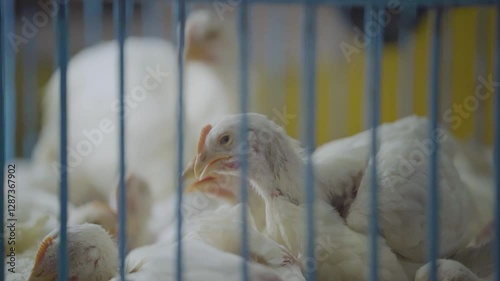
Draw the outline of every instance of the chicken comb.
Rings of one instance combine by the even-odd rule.
[[[198,154],[200,153],[202,149],[205,142],[206,138],[208,134],[212,128],[212,125],[209,124],[205,126],[201,129],[201,132],[198,144],[198,149],[197,147]]]
[[[37,253],[35,261],[35,267],[41,261],[44,256],[47,249],[53,242],[54,238],[50,236],[49,236],[42,241],[37,252]]]

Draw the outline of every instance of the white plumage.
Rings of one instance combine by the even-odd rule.
[[[302,156],[297,149],[297,144],[288,137],[284,130],[262,115],[248,113],[249,129],[249,184],[258,192],[265,202],[266,226],[264,233],[277,242],[285,246],[304,263],[306,233],[304,199],[302,190],[303,162]],[[348,228],[338,213],[325,202],[318,200],[315,204],[315,217],[317,229],[315,240],[315,248],[324,250],[331,249],[328,253],[316,251],[315,258],[319,280],[329,280],[333,277],[339,280],[366,280],[368,276],[368,241],[366,236]],[[239,129],[242,115],[229,115],[217,122],[208,133],[194,165],[194,172],[201,180],[215,173],[237,176],[239,168]],[[380,280],[407,280],[407,277],[396,257],[385,244],[381,237],[380,242]]]
[[[5,225],[9,225],[9,219],[16,219],[15,246],[17,254],[21,254],[28,249],[35,247],[39,240],[52,230],[58,226],[59,219],[59,210],[58,197],[54,194],[38,188],[37,183],[37,171],[33,171],[28,163],[21,161],[14,161],[13,163],[16,167],[16,171],[14,181],[16,186],[14,194],[6,192],[7,196],[4,199]],[[14,195],[15,207],[8,203],[9,198],[8,194]],[[4,229],[5,237],[10,237],[10,229]],[[69,203],[68,211],[73,213],[73,206]],[[6,177],[5,182],[5,187],[7,187],[8,180]],[[9,246],[6,241],[5,246],[8,250]]]
[[[79,204],[94,199],[105,200],[117,178],[118,156],[118,46],[116,40],[99,44],[82,51],[73,57],[68,66],[68,123],[70,198],[72,203]],[[126,152],[128,168],[147,180],[150,185],[155,199],[167,198],[173,192],[175,184],[175,163],[177,134],[176,123],[178,89],[176,51],[169,42],[160,39],[131,37],[126,40],[125,53]],[[224,113],[236,112],[238,108],[234,70],[236,66],[226,62],[230,57],[228,51],[210,45],[230,42],[224,25],[216,24],[209,11],[201,11],[188,18],[188,26],[209,26],[210,30],[187,31],[186,36],[194,41],[186,41],[188,60],[185,71],[185,147],[195,147],[193,140],[205,122],[218,120]],[[59,118],[59,72],[55,72],[48,84],[45,97],[43,128],[34,152],[34,162],[50,166],[54,176],[58,176]],[[193,53],[199,53],[202,48],[215,54],[217,59],[207,60],[190,58]],[[204,40],[207,32],[218,32],[219,38],[214,38],[208,43]],[[187,150],[185,161],[193,156]],[[55,191],[57,184],[46,187]]]
[[[117,165],[118,123],[116,107],[118,99],[117,75],[118,71],[116,42],[107,42],[85,50],[73,58],[69,65],[68,76],[69,148],[71,201],[78,204],[95,198],[106,199],[110,186],[115,186],[117,175]],[[173,160],[175,155],[176,139],[175,129],[177,90],[175,50],[168,42],[159,39],[129,38],[127,42],[125,63],[127,67],[126,76],[126,120],[127,158],[128,168],[135,171],[149,181],[154,195],[162,197],[171,193],[174,173]],[[228,109],[229,101],[223,91],[214,89],[217,85],[210,72],[197,67],[191,68],[188,64],[186,90],[186,136],[192,135],[188,129],[194,127],[197,133],[196,121],[200,122],[199,116],[203,116],[203,122],[211,117],[208,110],[204,111],[203,107],[218,108],[225,113]],[[35,160],[54,165],[58,160],[58,77],[57,72],[48,85],[44,125],[34,156]],[[206,90],[196,92],[196,88],[203,84]],[[196,82],[189,79],[195,77]]]
[[[425,242],[427,219],[426,214],[427,208],[426,204],[428,195],[430,142],[428,135],[428,123],[426,119],[410,116],[392,123],[381,125],[378,131],[378,151],[379,207],[380,232],[392,249],[405,258],[415,262],[423,262],[427,259]],[[369,206],[370,180],[369,172],[371,168],[370,149],[370,130],[351,137],[329,143],[317,149],[314,156],[318,179],[323,182],[323,190],[334,203],[348,210],[345,214],[348,227],[367,234],[370,210]],[[440,148],[438,169],[440,200],[440,248],[439,257],[448,257],[467,245],[477,233],[477,224],[478,214],[472,198],[476,193],[463,182],[454,164],[455,157],[461,153],[457,142],[444,130],[439,130],[438,141]]]
[[[464,280],[465,281],[480,281],[482,280],[473,273],[466,267],[456,261],[450,260],[438,260],[437,263],[438,268],[437,273],[437,280],[442,281]],[[418,270],[415,277],[415,281],[426,281],[430,280],[430,264],[427,264]]]
[[[183,239],[183,280],[190,281],[194,281],[205,280],[209,281],[222,280],[236,281],[241,280],[242,257],[218,250],[198,240]],[[131,252],[127,258],[127,267],[130,273],[127,276],[127,280],[140,281],[153,281],[176,280],[176,269],[175,265],[177,249],[177,243],[171,244],[156,244],[139,248]],[[250,280],[259,281],[270,281],[293,280],[295,279],[281,279],[276,271],[258,264],[250,263],[249,266]],[[112,281],[120,280],[117,278],[109,280]]]
[[[131,37],[126,42],[126,112],[127,168],[146,179],[142,186],[150,185],[156,205],[148,195],[140,204],[149,207],[138,213],[129,224],[130,249],[150,243],[157,237],[160,243],[134,249],[127,258],[130,280],[157,280],[174,279],[176,253],[175,228],[175,198],[168,198],[174,190],[176,175],[174,161],[176,152],[177,66],[175,49],[167,42],[159,39]],[[71,60],[68,73],[69,147],[71,202],[82,206],[75,212],[70,204],[70,236],[86,232],[89,225],[78,225],[88,221],[102,224],[114,236],[116,201],[109,202],[114,209],[106,216],[92,211],[96,204],[93,200],[105,200],[117,181],[118,105],[118,70],[116,42],[107,42],[83,51]],[[251,280],[304,280],[300,267],[287,252],[304,262],[306,228],[302,189],[302,158],[300,147],[273,123],[268,128],[262,116],[249,115],[257,126],[250,133],[253,156],[261,156],[250,167],[250,228],[251,258],[272,268],[250,263]],[[320,199],[315,202],[317,225],[317,246],[330,249],[324,258],[317,252],[320,280],[329,280],[333,275],[340,280],[367,280],[368,243],[367,238],[370,155],[369,131],[330,143],[318,149],[314,156],[320,197],[333,204],[336,210]],[[428,176],[427,154],[416,164],[401,162],[423,148],[418,143],[427,139],[427,121],[410,117],[380,127],[379,136],[380,221],[381,225],[380,250],[381,280],[408,281],[401,264],[391,250],[410,260],[412,269],[405,268],[409,277],[413,278],[415,270],[425,259],[425,205]],[[198,193],[187,194],[188,203],[183,206],[187,219],[185,226],[185,280],[239,280],[241,276],[239,205],[233,206],[239,196],[237,189],[239,161],[226,155],[208,169],[198,169],[208,155],[221,154],[220,149],[197,155],[193,173],[208,178],[202,184],[196,183],[196,189],[209,186],[218,193],[226,188],[231,193],[223,200]],[[195,137],[203,125],[237,110],[238,74],[235,67],[237,57],[234,26],[220,23],[213,12],[197,11],[192,13],[186,27],[187,56],[185,102],[186,108],[185,147],[195,147]],[[440,164],[440,191],[447,196],[441,198],[441,256],[450,256],[463,248],[492,218],[477,203],[489,198],[486,191],[471,199],[468,189],[485,179],[465,166],[469,159],[460,152],[451,136],[446,134],[447,139],[441,143]],[[58,204],[54,195],[58,187],[59,75],[57,71],[48,84],[43,128],[40,140],[36,147],[30,180],[49,192],[36,190],[37,200],[31,200],[46,212],[30,208],[20,214],[21,245],[27,247],[26,255],[33,254],[33,243],[57,226]],[[445,278],[460,276],[475,281],[475,275],[458,262],[439,260]],[[216,136],[225,136],[224,126],[228,125],[230,132],[238,132],[236,123],[227,118],[218,124],[207,140],[215,141]],[[260,142],[261,132],[278,134],[279,141],[272,144]],[[113,259],[102,275],[91,275],[98,280],[108,280],[107,275],[116,264]],[[426,266],[417,271],[417,280],[426,280]],[[113,244],[108,242],[106,255],[116,252]],[[92,245],[98,237],[93,233],[85,243]],[[85,267],[78,279],[90,278]],[[256,81],[252,72],[250,88],[255,91]],[[195,155],[187,148],[184,162]],[[469,170],[470,174],[457,173],[457,168]],[[131,195],[137,199],[141,198],[140,192]],[[474,224],[476,217],[483,218]]]
[[[410,280],[426,260],[425,252],[426,188],[428,181],[428,166],[425,148],[426,143],[427,123],[425,119],[412,116],[393,123],[382,125],[379,130],[378,169],[380,195],[379,210],[382,238],[387,239],[388,248],[382,240],[382,251],[394,250],[407,257],[396,260],[388,251],[388,264],[401,262]],[[256,114],[250,114],[249,138],[251,144],[249,179],[266,203],[265,221],[266,225],[265,232],[290,249],[300,245],[305,233],[297,237],[297,232],[304,231],[305,225],[295,228],[292,236],[280,225],[284,221],[294,220],[288,225],[295,225],[305,221],[299,205],[303,202],[301,168],[303,161],[301,153],[296,142],[288,137],[280,128]],[[370,143],[370,136],[368,131],[352,137],[330,143],[314,152],[314,162],[318,185],[317,195],[324,200],[315,203],[316,211],[324,215],[332,213],[346,217],[347,227],[340,216],[335,220],[330,216],[319,229],[328,229],[325,234],[334,233],[336,238],[342,237],[342,228],[349,234],[340,245],[349,245],[349,240],[355,241],[357,236],[366,238],[369,215],[369,187]],[[478,226],[474,222],[477,212],[469,194],[471,190],[461,181],[453,162],[460,148],[453,138],[444,131],[440,131],[440,188],[447,196],[441,199],[442,212],[440,217],[445,224],[442,235],[447,239],[442,247],[441,257],[449,257],[461,250],[470,242]],[[194,164],[194,172],[202,181],[215,183],[222,176],[238,177],[239,164],[236,151],[230,150],[237,145],[239,116],[228,116],[221,120],[200,139],[200,150]],[[234,186],[218,184],[218,189],[233,192],[237,190]],[[462,261],[466,265],[473,264],[473,259],[462,255]],[[337,208],[338,214],[330,209],[323,201],[330,202]],[[259,160],[251,159],[260,152],[265,156]],[[413,159],[420,148],[423,154],[420,158]],[[368,244],[355,243],[367,251]],[[409,166],[401,164],[409,155]],[[492,262],[482,253],[484,261]],[[412,169],[406,171],[401,168]]]
[[[185,189],[187,193],[186,196],[192,202],[196,202],[198,200],[207,201],[209,197],[212,201],[217,202],[217,206],[224,204],[235,204],[239,203],[241,198],[240,189],[241,179],[235,176],[216,174],[212,175],[202,181],[197,181],[194,172],[194,163],[196,159],[194,159],[188,166],[184,172],[184,181],[190,180]],[[265,212],[264,203],[261,197],[251,188],[248,192],[248,207],[256,228],[258,231],[262,231],[265,227]],[[204,142],[204,138],[200,138],[200,144]],[[194,191],[198,191],[200,192],[189,193]],[[211,210],[216,209],[213,206]],[[218,202],[214,200],[218,198]]]
[[[5,203],[6,223],[8,226],[8,219],[15,219],[16,228],[15,245],[17,254],[22,254],[26,251],[33,250],[38,242],[51,231],[59,227],[60,206],[59,195],[40,188],[37,182],[43,183],[43,176],[37,172],[31,164],[17,160],[13,162],[16,167],[15,180],[16,187],[22,188],[15,188],[15,208],[11,208],[8,203],[9,197],[5,196]],[[92,201],[77,207],[70,203],[68,205],[68,224],[73,225],[87,223],[93,223],[100,224],[114,236],[116,233],[116,221],[115,214],[106,203],[98,201]],[[10,236],[10,229],[5,229],[6,238]],[[9,209],[14,211],[9,213]],[[36,168],[42,168],[41,165]],[[7,243],[5,247],[9,247]]]
[[[209,210],[205,210],[197,215],[188,219],[183,228],[183,242],[187,244],[192,243],[192,241],[200,241],[221,251],[231,253],[237,255],[241,255],[241,235],[242,231],[241,216],[241,204],[234,205],[223,203],[219,207]],[[283,274],[294,276],[295,280],[302,280],[303,276],[301,270],[301,266],[295,262],[289,251],[264,235],[256,230],[255,223],[251,214],[248,215],[249,258],[254,262],[260,263],[269,267],[277,271],[280,276],[284,278]],[[168,245],[177,242],[176,236],[177,234],[176,229],[173,227],[159,239],[159,245]],[[198,193],[196,196],[200,199],[202,195]]]
[[[69,280],[85,280],[106,281],[115,275],[118,263],[117,258],[118,253],[114,242],[106,231],[100,226],[94,224],[68,225],[68,250]],[[57,261],[60,238],[58,228],[47,234],[36,251],[37,248],[21,256],[15,274],[9,273],[5,275],[8,281],[33,281],[56,280],[58,273]]]

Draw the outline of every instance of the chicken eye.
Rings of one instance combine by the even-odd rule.
[[[225,135],[221,137],[219,141],[219,142],[221,145],[225,145],[229,144],[230,138],[230,136],[229,135]]]

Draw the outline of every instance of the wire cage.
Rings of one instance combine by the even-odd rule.
[[[177,239],[181,242],[183,223],[183,170],[186,165],[186,126],[189,120],[185,94],[188,86],[186,52],[186,18],[199,7],[215,10],[223,24],[225,16],[234,19],[237,51],[234,72],[240,112],[258,111],[281,121],[288,134],[299,139],[305,148],[304,201],[306,208],[306,259],[315,259],[315,201],[313,153],[316,146],[366,130],[370,131],[370,174],[378,175],[377,153],[379,146],[379,125],[413,114],[426,115],[429,120],[428,134],[430,140],[427,205],[427,253],[430,264],[430,280],[437,280],[439,252],[439,156],[440,147],[436,133],[439,126],[444,126],[473,150],[492,146],[492,161],[493,245],[495,274],[492,280],[500,281],[500,128],[500,103],[498,85],[500,74],[500,2],[493,0],[269,0],[163,1],[159,0],[27,1],[1,0],[0,5],[0,105],[2,186],[2,228],[6,229],[13,219],[9,217],[10,191],[15,185],[10,164],[17,157],[31,157],[42,127],[41,115],[43,87],[54,70],[58,74],[57,136],[58,150],[54,152],[59,158],[58,192],[60,208],[60,232],[58,280],[69,280],[67,231],[70,194],[69,177],[74,170],[69,162],[71,125],[68,112],[73,82],[69,80],[70,58],[81,49],[91,47],[106,39],[115,39],[117,44],[116,111],[117,141],[114,146],[118,173],[118,222],[119,278],[126,281],[127,225],[126,175],[130,164],[127,154],[127,81],[126,48],[131,36],[169,37],[175,44],[176,59],[175,124],[168,133],[175,136],[176,153],[170,175],[175,178],[177,226]],[[369,204],[369,280],[379,280],[379,219],[377,215],[379,180],[371,176]],[[241,279],[249,280],[248,210],[242,207]],[[241,201],[245,206],[249,201],[247,177],[249,165],[246,154],[241,153],[239,161],[241,170]],[[183,280],[183,243],[178,243],[175,275],[169,279]],[[0,266],[4,274],[0,280],[9,280],[9,246],[0,248],[7,261]],[[239,132],[247,148],[248,121],[246,115],[242,115],[242,125]],[[305,280],[317,280],[316,270],[304,271]],[[254,90],[252,77],[256,72],[262,83]],[[3,245],[8,245],[9,231],[1,237]],[[478,88],[488,90],[487,97],[478,94]]]

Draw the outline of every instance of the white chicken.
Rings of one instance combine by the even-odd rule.
[[[457,261],[444,259],[437,260],[437,280],[442,281],[451,281],[455,280],[472,281],[481,281],[484,280],[480,278],[472,272],[466,267]],[[430,281],[430,264],[427,264],[419,269],[416,273],[415,277],[415,281]]]
[[[238,188],[241,182],[240,178],[226,175],[215,174],[201,181],[196,181],[196,177],[194,171],[195,158],[189,162],[183,173],[183,178],[186,185],[186,192],[188,197],[195,196],[204,196],[201,194],[205,194],[205,197],[220,198],[225,200],[219,204],[228,203],[233,205],[238,203],[240,198],[240,189]],[[253,190],[248,190],[248,205],[257,230],[262,231],[265,226],[265,212],[264,203],[261,197]],[[199,154],[203,148],[205,141],[207,135],[211,129],[211,125],[207,125],[201,130],[197,148],[197,153]],[[192,193],[192,191],[200,191],[203,193]]]
[[[78,205],[93,199],[105,200],[117,178],[118,140],[118,48],[116,40],[96,45],[80,52],[71,59],[68,69],[68,160],[70,195],[71,202]],[[175,181],[175,167],[174,162],[177,146],[176,124],[177,90],[177,62],[175,49],[170,43],[160,39],[131,37],[126,40],[125,53],[126,153],[128,169],[136,171],[138,175],[146,179],[150,185],[154,199],[164,199],[174,191]],[[184,128],[186,147],[194,147],[196,143],[190,143],[207,120],[216,120],[225,113],[237,111],[238,105],[236,91],[226,91],[234,71],[218,72],[225,64],[224,60],[228,57],[227,48],[223,51],[215,46],[201,46],[206,43],[197,39],[196,43],[186,42],[188,55],[193,53],[192,49],[206,48],[218,54],[219,63],[196,60],[187,62],[185,72],[185,112],[186,120]],[[34,151],[34,162],[51,166],[52,175],[57,176],[59,172],[59,114],[59,72],[55,72],[47,86],[42,133]],[[194,36],[188,29],[187,38],[206,38],[205,33],[217,33],[219,38],[209,36],[214,44],[226,36],[222,25],[212,25],[210,30],[197,30]],[[57,185],[52,185],[52,191],[57,190]],[[185,159],[192,158],[187,151]],[[192,19],[188,18],[189,27]]]
[[[451,257],[448,259],[437,259],[437,280],[442,281],[464,280],[465,281],[480,281],[492,280],[494,274],[493,253],[493,249],[492,242],[490,241],[479,245],[469,246],[464,249],[461,249]],[[415,272],[415,281],[428,281],[430,274],[430,261]]]
[[[243,258],[237,255],[221,251],[205,243],[196,239],[183,239],[183,280],[190,281],[197,281],[201,280],[212,281],[218,280],[239,281],[242,277],[241,269],[242,269]],[[127,270],[128,268],[127,280],[134,281],[154,281],[175,280],[176,272],[176,263],[177,243],[170,244],[156,244],[138,248],[132,251],[127,257]],[[256,263],[250,262],[248,267],[249,271],[249,280],[256,281],[280,281],[284,280],[297,281],[304,280],[295,278],[286,279],[280,278],[280,272]],[[116,281],[120,278],[114,278],[109,281]]]
[[[59,223],[58,219],[59,213],[46,212],[41,204],[37,204],[33,202],[45,201],[47,203],[52,201],[54,203],[59,201],[53,201],[54,197],[34,189],[31,192],[34,197],[30,198],[33,200],[23,200],[23,202],[29,202],[33,203],[28,208],[24,203],[17,206],[28,210],[33,209],[29,212],[23,212],[22,217],[17,217],[16,225],[15,248],[17,253],[20,254],[31,249],[38,243],[41,238],[52,230],[58,227]],[[68,225],[76,225],[84,223],[92,223],[100,225],[108,231],[111,235],[115,236],[117,231],[116,228],[116,218],[115,214],[104,202],[94,201],[87,204],[71,209],[69,216]],[[6,244],[5,247],[11,247]]]
[[[472,270],[472,272],[482,277],[492,272],[492,261],[491,252],[486,244],[476,249],[469,247],[464,249],[460,247],[457,252],[449,257],[462,263]],[[232,201],[237,201],[238,197],[235,197],[235,192],[238,192],[238,188],[239,184],[227,181],[227,177],[232,178],[235,174],[230,175],[226,174],[222,175],[216,171],[214,174],[209,171],[213,168],[208,168],[204,179],[190,187],[188,191],[201,189],[210,184],[208,192],[214,194],[223,194],[225,198],[232,197]],[[345,144],[349,143],[359,150],[350,153],[349,155],[343,155],[346,159],[352,162],[346,161],[346,167],[343,168],[348,171],[342,171],[342,165],[337,169],[331,171],[332,174],[341,176],[344,172],[344,178],[338,177],[341,180],[339,186],[347,190],[352,186],[357,186],[362,175],[354,173],[348,174],[353,171],[346,168],[350,166],[355,167],[362,164],[356,162],[356,155],[362,151],[369,141],[368,136],[367,139],[359,138],[354,142],[352,139],[340,140]],[[196,159],[192,162],[192,166],[187,169],[194,169],[193,174],[196,170],[196,165],[199,173],[203,166],[198,163],[199,159],[203,159],[208,156],[202,152],[206,136],[210,130],[206,129],[202,134],[199,145],[199,154]],[[412,279],[415,273],[425,262],[414,262],[404,259],[400,259],[410,279]],[[336,200],[332,200],[334,204],[348,207],[354,198],[343,196],[339,196]],[[288,139],[293,150],[300,154],[298,143],[292,139]],[[215,161],[208,166],[218,163],[218,158],[210,158],[203,161]],[[343,215],[346,215],[345,209],[339,208],[340,214],[344,211]],[[403,134],[401,135],[394,135],[392,136],[402,138],[404,132],[400,130]],[[386,130],[391,124],[382,126]],[[250,201],[250,206],[251,210],[254,203]],[[320,197],[325,197],[325,194],[319,193]],[[411,118],[402,121],[408,122]],[[235,164],[231,162],[229,165]],[[325,190],[319,190],[320,192]],[[324,166],[319,169],[326,167]]]
[[[228,93],[239,93],[239,63],[238,59],[239,55],[239,44],[236,27],[237,24],[234,15],[228,14],[224,15],[224,20],[221,20],[218,14],[212,9],[202,9],[193,11],[190,13],[186,23],[186,59],[192,63],[200,63],[212,69],[225,88]],[[249,97],[253,98],[261,82],[254,68],[250,65],[248,71],[249,89]],[[239,112],[239,107],[234,108],[237,109],[227,113],[235,113]],[[239,95],[235,95],[234,100],[239,102]]]
[[[260,114],[248,114],[249,153],[248,157],[249,165],[248,179],[251,187],[255,189],[265,202],[266,226],[264,233],[279,243],[287,247],[298,258],[304,260],[306,235],[306,227],[302,176],[304,163],[302,154],[297,150],[297,143],[289,138],[281,127]],[[326,244],[331,251],[324,253],[315,250],[315,262],[319,280],[329,280],[333,277],[339,280],[368,280],[368,259],[369,253],[368,240],[366,236],[347,227],[337,211],[322,200],[317,200],[314,207],[317,230],[315,239],[316,247],[326,251],[322,245]],[[239,176],[239,131],[242,115],[229,115],[218,121],[208,133],[202,148],[196,159],[193,170],[200,181],[215,173]],[[409,280],[396,257],[385,243],[384,238],[379,238],[379,250],[380,280]]]
[[[173,241],[175,236],[178,217],[177,216],[177,209],[178,205],[176,196],[173,196],[167,199],[155,202],[153,206],[151,219],[149,220],[148,227],[150,233],[156,242],[167,241]],[[203,193],[193,193],[183,197],[182,210],[182,216],[184,224],[189,224],[191,219],[195,218],[206,211],[215,210],[222,204],[226,204],[225,200],[212,195],[208,195]]]
[[[173,196],[162,200],[157,200],[152,206],[151,217],[147,226],[148,231],[155,241],[160,242],[168,241],[171,242],[175,240],[176,234],[176,228],[178,220],[178,207],[177,196]],[[225,204],[228,204],[227,199],[222,198],[216,194],[197,192],[196,192],[183,196],[182,209],[182,218],[185,225],[190,224],[192,219],[197,217],[207,211],[212,211]],[[194,176],[189,175],[191,169],[186,169],[184,173],[185,177],[185,183],[186,187]]]
[[[487,239],[492,229],[492,222],[494,219],[493,213],[494,205],[494,176],[493,153],[492,148],[480,147],[472,147],[466,143],[458,142],[460,149],[454,160],[455,165],[459,172],[460,177],[467,186],[471,194],[471,198],[476,208],[478,216],[476,217],[477,221],[477,230],[473,228],[473,233],[481,232],[472,243],[480,244]]]
[[[16,254],[16,273],[7,272],[7,281],[22,281],[27,280],[29,271],[33,266],[38,243],[49,233],[55,229],[59,229],[59,200],[58,196],[45,190],[30,186],[33,178],[23,177],[24,173],[30,166],[16,160],[16,175],[18,182],[24,187],[16,190],[16,209],[13,213],[15,221],[15,234],[9,243],[6,239],[5,247],[8,254],[13,250]],[[129,249],[152,242],[151,238],[144,230],[148,222],[144,216],[145,210],[151,209],[151,198],[147,199],[148,192],[144,188],[144,182],[139,178],[131,174],[128,178],[126,187],[130,195],[135,195],[129,201],[127,214],[131,219],[127,233]],[[75,235],[80,232],[77,226],[87,223],[101,225],[113,239],[117,239],[117,228],[118,224],[116,211],[112,209],[107,203],[99,201],[92,201],[74,208],[70,202],[68,206],[68,229],[75,229]],[[12,237],[11,229],[6,228],[6,237]],[[27,176],[37,175],[28,170]],[[9,262],[9,257],[5,257],[5,262]],[[8,211],[8,204],[4,204]],[[10,224],[7,219],[6,225]],[[18,162],[23,164],[17,166]]]
[[[430,146],[432,141],[428,138],[428,119],[410,116],[391,123],[381,125],[378,130],[378,148],[377,152],[378,162],[379,201],[378,210],[380,226],[380,235],[386,239],[388,245],[404,259],[419,263],[427,261],[426,247],[427,201]],[[362,233],[368,233],[369,213],[370,176],[368,172],[371,168],[370,153],[370,130],[354,136],[326,144],[315,151],[314,156],[315,171],[324,193],[343,214],[349,227]],[[461,154],[458,145],[452,136],[442,128],[437,133],[440,148],[438,169],[440,200],[440,237],[439,257],[448,257],[466,246],[484,225],[479,225],[477,209],[471,197],[475,195],[462,180],[454,164],[455,156]]]
[[[22,161],[15,161],[16,168],[15,179],[15,205],[9,204],[7,195],[5,198],[5,211],[7,215],[5,223],[9,225],[10,219],[15,219],[15,247],[17,254],[22,254],[26,251],[32,250],[40,240],[51,231],[59,226],[60,207],[59,202],[59,197],[55,194],[39,188],[36,183],[44,184],[43,180],[44,176],[38,173],[43,166],[38,166],[39,171],[33,170],[31,165]],[[114,235],[116,232],[116,220],[114,211],[111,210],[107,204],[99,201],[92,201],[80,206],[76,207],[69,203],[68,206],[68,224],[96,223],[102,225],[106,230]],[[11,236],[9,229],[5,229],[7,237]],[[6,247],[10,247],[6,240]]]
[[[493,276],[495,272],[494,257],[494,250],[493,243],[491,240],[482,244],[473,246],[469,246],[464,249],[461,249],[450,258],[451,259],[456,261],[467,267],[467,269],[473,273],[479,278],[487,278]]]
[[[201,241],[206,244],[219,250],[237,255],[241,255],[241,234],[242,230],[241,219],[241,203],[233,206],[227,204],[223,204],[214,210],[206,210],[195,216],[190,218],[184,223],[182,239],[185,244],[189,244],[193,241]],[[276,270],[282,278],[287,278],[283,274],[293,277],[297,280],[303,280],[302,267],[290,253],[290,252],[283,247],[256,230],[255,221],[254,223],[253,218],[250,214],[248,217],[248,232],[249,258],[254,262],[262,264]],[[172,228],[169,232],[164,232],[158,243],[161,245],[168,245],[177,242],[177,232],[176,228]]]
[[[52,193],[38,189],[33,186],[24,185],[23,172],[18,170],[16,173],[16,185],[23,188],[16,188],[15,198],[15,206],[12,204],[8,204],[8,199],[5,195],[4,211],[6,215],[4,223],[7,227],[15,219],[15,248],[17,253],[20,254],[36,245],[42,237],[58,226],[59,220],[59,210],[58,197]],[[5,237],[10,237],[10,229],[4,228]],[[68,212],[72,213],[74,209],[72,205],[68,205]],[[5,247],[10,247],[5,240]]]
[[[115,276],[118,264],[118,253],[114,242],[106,231],[100,226],[93,224],[83,224],[79,225],[68,226],[68,236],[69,280],[87,280],[106,281]],[[17,270],[15,274],[6,274],[7,280],[14,281],[53,281],[57,280],[58,270],[57,262],[58,260],[60,237],[58,228],[48,234],[41,242],[35,257],[31,257],[23,260],[26,266],[30,263],[30,267],[22,267]]]
[[[118,263],[118,254],[115,242],[107,232],[98,225],[90,224],[83,224],[68,227],[69,274],[70,280],[88,280],[99,281],[116,280]],[[239,280],[241,273],[242,258],[236,255],[220,251],[197,239],[183,239],[184,247],[184,259],[190,262],[185,262],[183,268],[185,280]],[[176,277],[175,266],[177,243],[156,244],[135,249],[127,257],[127,280],[157,281],[164,280],[172,280]],[[32,270],[16,273],[17,278],[8,279],[14,281],[26,280],[33,281],[55,281],[57,277],[57,260],[60,240],[57,229],[46,236],[41,243],[33,263]],[[274,270],[252,262],[249,264],[250,280],[270,281],[291,280],[302,280],[300,271],[294,275],[293,268],[287,267],[286,260],[284,265],[276,263]],[[283,256],[278,256],[273,262],[283,262]],[[265,248],[268,244],[260,246],[263,251],[271,252],[272,250]],[[286,277],[291,279],[281,279],[280,275]]]

